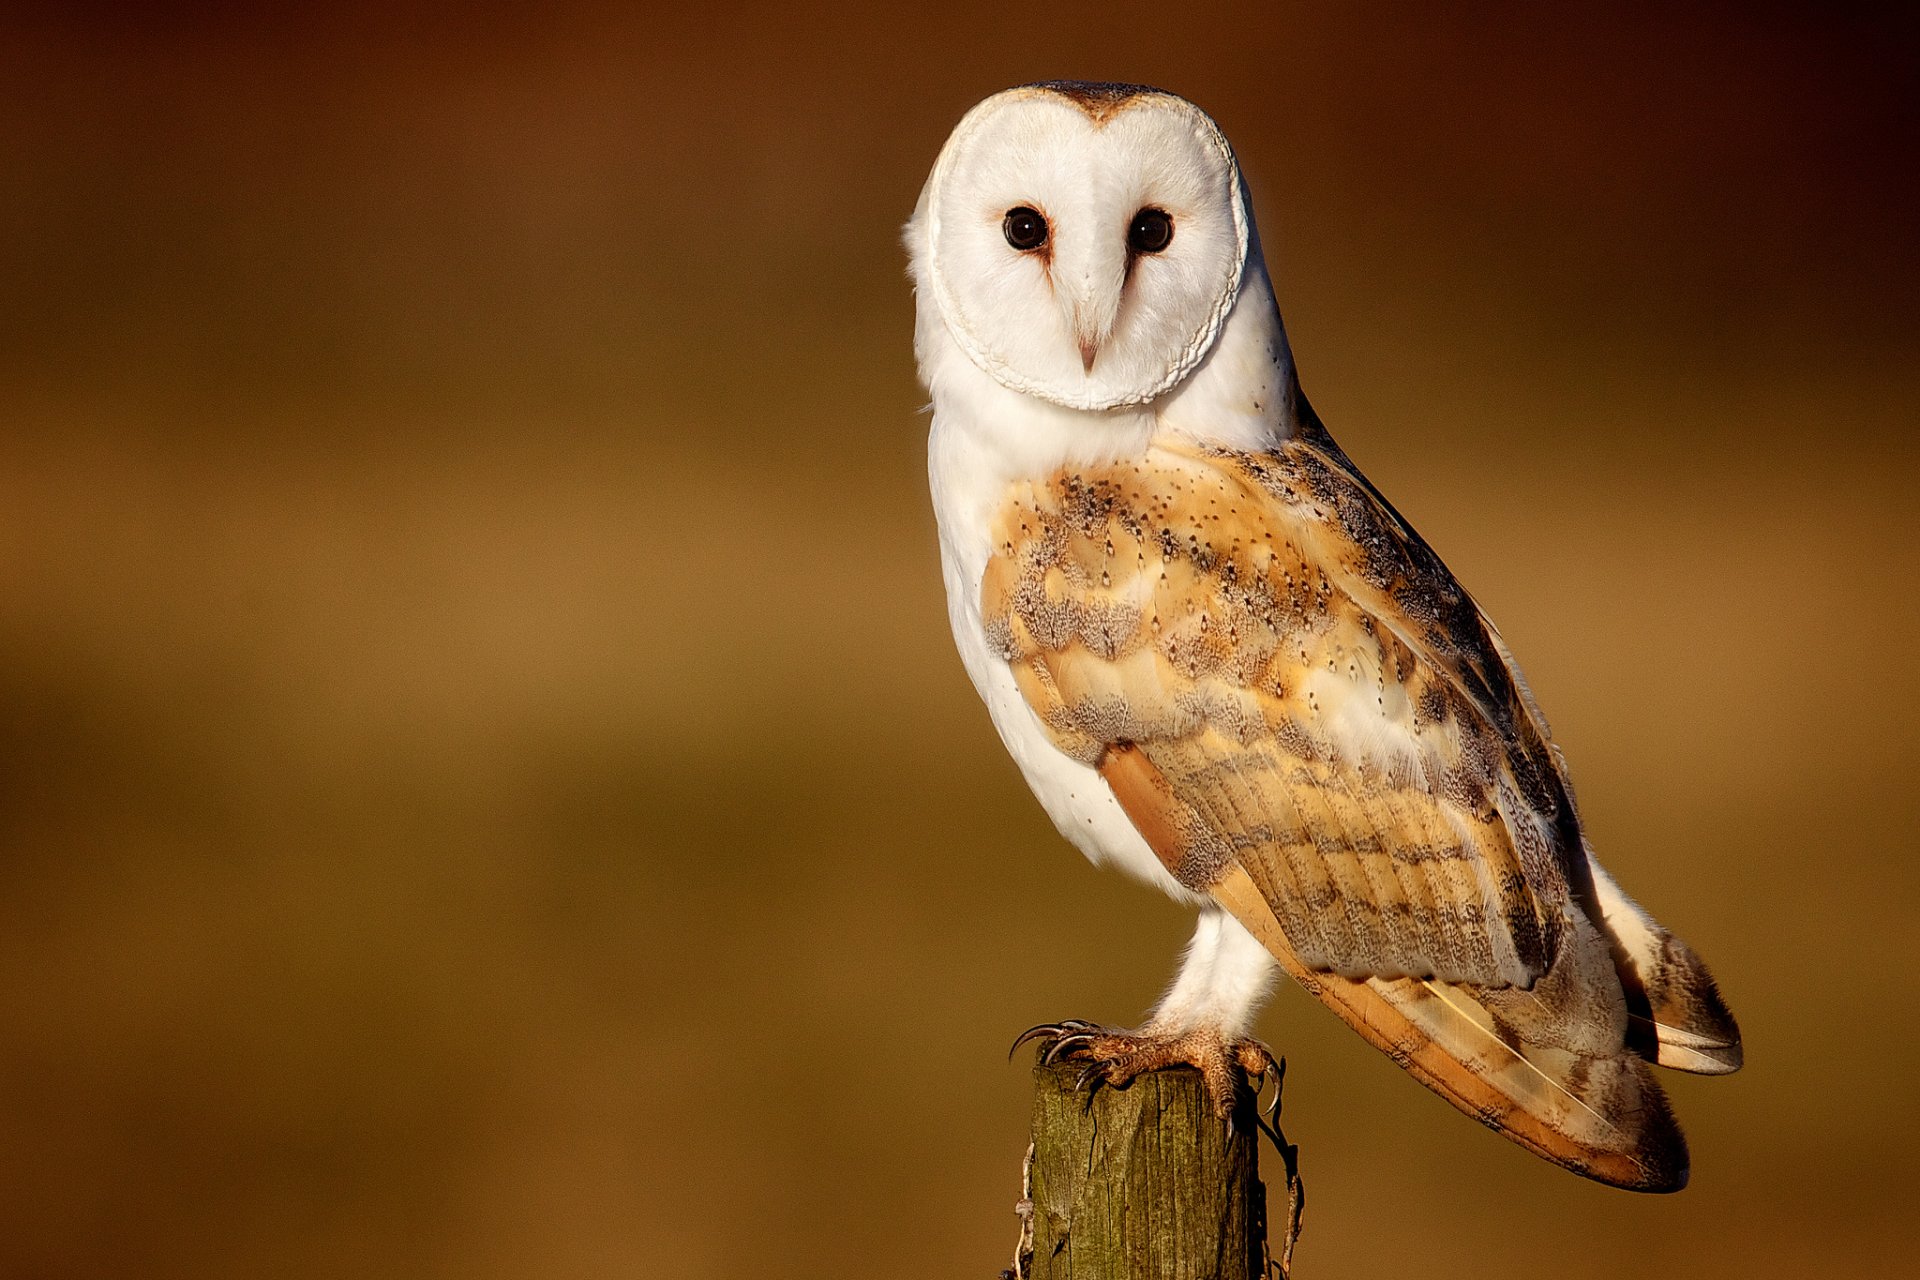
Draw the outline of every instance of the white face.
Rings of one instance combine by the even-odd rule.
[[[1247,253],[1249,220],[1233,154],[1217,127],[1197,107],[1171,94],[1076,86],[1033,86],[1000,93],[977,106],[957,127],[938,160],[926,193],[923,273],[948,328],[973,362],[1007,387],[1077,409],[1107,409],[1148,402],[1177,385],[1206,355],[1235,299]]]

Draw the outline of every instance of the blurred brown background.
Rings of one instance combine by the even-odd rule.
[[[227,7],[13,11],[0,43],[0,1272],[10,1277],[989,1277],[1010,1253],[1029,1084],[1003,1048],[1028,1023],[1061,1016],[1135,1020],[1171,972],[1185,913],[1071,853],[1024,792],[951,652],[937,577],[899,228],[950,125],[990,90],[1056,75],[1152,81],[1201,101],[1240,149],[1309,393],[1349,449],[1500,621],[1569,750],[1599,850],[1629,888],[1710,957],[1747,1029],[1750,1068],[1730,1080],[1669,1079],[1695,1148],[1695,1185],[1676,1199],[1638,1199],[1565,1176],[1463,1120],[1293,991],[1261,1027],[1291,1061],[1286,1114],[1312,1193],[1301,1275],[1888,1275],[1909,1267],[1914,1178],[1920,531],[1916,516],[1915,46],[1910,22],[1786,6],[1613,8],[1059,5],[948,10],[501,7],[256,18]]]

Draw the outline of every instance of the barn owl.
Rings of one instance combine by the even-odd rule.
[[[1077,1055],[1114,1085],[1174,1063],[1198,1066],[1223,1112],[1241,1072],[1256,1074],[1270,1062],[1250,1029],[1280,970],[1433,1091],[1541,1157],[1603,1183],[1651,1192],[1685,1185],[1687,1148],[1648,1063],[1714,1075],[1742,1061],[1738,1029],[1701,960],[1630,899],[1591,856],[1561,753],[1499,634],[1438,558],[1341,451],[1301,392],[1236,157],[1216,123],[1185,99],[1146,87],[1062,82],[1019,87],[986,99],[962,119],[940,154],[905,231],[916,295],[916,356],[933,408],[928,465],[952,628],[963,663],[1023,776],[1062,834],[1097,864],[1113,864],[1199,909],[1198,926],[1178,974],[1143,1026],[1134,1032],[1069,1022],[1045,1029],[1051,1053]]]

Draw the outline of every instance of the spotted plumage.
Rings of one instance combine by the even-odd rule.
[[[1203,910],[1201,929],[1180,977],[1140,1034],[1068,1038],[1121,1073],[1184,1059],[1222,1076],[1276,965],[1436,1093],[1540,1155],[1598,1180],[1648,1191],[1685,1183],[1687,1151],[1648,1062],[1717,1074],[1740,1065],[1739,1033],[1699,959],[1630,901],[1590,857],[1561,755],[1498,634],[1439,559],[1353,466],[1300,394],[1236,169],[1212,122],[1179,98],[1131,87],[1047,85],[990,98],[955,133],[908,232],[922,294],[917,346],[935,405],[931,466],[955,639],[1008,747],[1061,830],[1096,861],[1115,861]],[[960,220],[1014,206],[1054,211],[1044,267]],[[1172,243],[1144,269],[1117,270],[1113,239],[1140,208],[1166,214]]]
[[[1141,458],[1018,485],[996,521],[997,553],[982,580],[982,620],[1059,749],[1096,766],[1115,743],[1144,753],[1181,807],[1183,828],[1227,839],[1283,920],[1303,963],[1352,975],[1415,976],[1531,988],[1558,947],[1572,881],[1584,882],[1576,830],[1547,745],[1533,728],[1477,611],[1437,561],[1349,471],[1329,441],[1298,437],[1263,455],[1161,444]],[[1210,889],[1186,852],[1170,870],[1191,889]]]
[[[1685,1168],[1684,1146],[1643,1060],[1623,1054],[1628,1006],[1604,935],[1592,922],[1594,888],[1569,795],[1550,747],[1483,617],[1436,557],[1361,479],[1322,430],[1308,429],[1262,454],[1162,442],[1138,458],[1011,485],[981,589],[983,623],[1057,748],[1097,768],[1179,883],[1214,896],[1273,945],[1313,992],[1423,1079],[1496,1129],[1530,1108],[1594,1147],[1634,1130],[1644,1155],[1617,1168],[1541,1133],[1530,1144],[1566,1164],[1635,1185],[1663,1185]]]

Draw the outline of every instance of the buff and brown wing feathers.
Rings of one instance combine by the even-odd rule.
[[[1500,1027],[1467,989],[1413,979],[1350,979],[1309,970],[1293,958],[1287,938],[1263,896],[1241,871],[1225,876],[1213,891],[1216,900],[1263,942],[1298,983],[1405,1070],[1461,1110],[1547,1160],[1599,1181],[1634,1190],[1661,1192],[1681,1189],[1687,1181],[1688,1160],[1684,1140],[1645,1061],[1631,1054],[1585,1052],[1528,1043]]]
[[[1188,811],[1182,821],[1219,835],[1269,898],[1307,966],[1357,976],[1437,975],[1447,980],[1528,987],[1544,972],[1561,926],[1567,878],[1549,848],[1551,816],[1501,811],[1526,808],[1490,717],[1451,683],[1448,670],[1358,604],[1311,508],[1293,520],[1230,459],[1162,452],[1096,475],[1062,476],[1015,499],[1002,515],[999,550],[983,581],[983,615],[1025,695],[1063,749],[1091,764],[1115,743],[1136,743]],[[1217,864],[1182,876],[1200,889]]]
[[[1572,805],[1543,726],[1472,601],[1322,434],[1311,432],[1263,455],[1159,446],[1145,458],[1016,486],[1000,515],[981,597],[986,628],[1057,747],[1101,769],[1135,826],[1182,884],[1215,895],[1316,996],[1430,1087],[1543,1156],[1616,1185],[1668,1190],[1685,1181],[1685,1148],[1644,1062],[1628,1050],[1629,1009],[1608,939],[1585,906],[1593,891]]]

